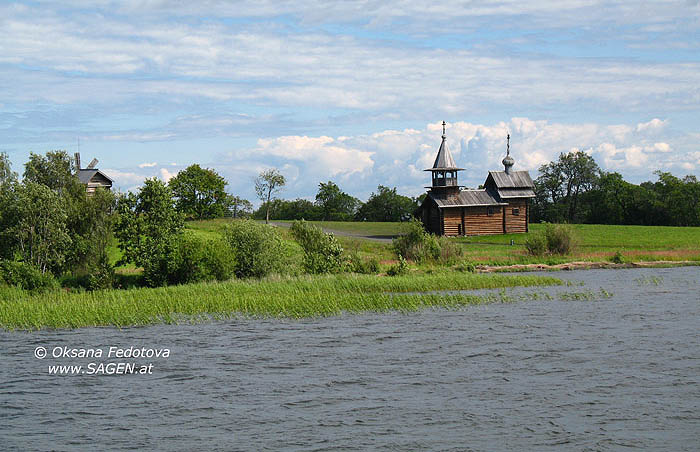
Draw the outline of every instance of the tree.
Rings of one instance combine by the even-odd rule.
[[[0,259],[5,258],[12,258],[15,250],[16,238],[11,231],[13,227],[17,223],[18,219],[13,210],[17,204],[16,196],[17,174],[11,171],[11,163],[7,154],[3,152],[0,155]]]
[[[261,172],[255,181],[255,188],[258,198],[266,204],[266,223],[269,223],[270,209],[270,202],[274,194],[278,193],[286,183],[285,177],[276,169],[271,169]]]
[[[173,177],[168,184],[177,200],[177,209],[188,217],[200,219],[219,217],[223,216],[230,200],[229,195],[225,192],[226,180],[212,169],[203,169],[197,164],[193,164]]]
[[[372,193],[368,201],[359,208],[355,217],[358,221],[390,221],[394,222],[401,221],[405,221],[411,218],[413,212],[417,206],[411,198],[397,194],[397,188],[390,189],[387,187],[379,185],[376,193]]]
[[[17,174],[11,171],[11,163],[8,156],[6,152],[0,152],[0,189],[9,185],[17,181]]]
[[[111,274],[113,270],[109,260],[107,250],[112,238],[112,231],[115,218],[113,212],[116,205],[116,197],[111,191],[103,188],[98,188],[91,195],[87,195],[84,190],[70,204],[71,208],[67,220],[67,228],[71,237],[72,245],[66,257],[69,268],[76,274],[86,274],[95,275],[99,273],[106,275]],[[106,285],[99,288],[106,288]]]
[[[177,248],[179,236],[183,230],[184,222],[182,214],[175,208],[170,188],[158,179],[154,178],[145,181],[138,194],[130,193],[121,197],[118,203],[118,211],[119,215],[115,225],[115,234],[119,241],[119,247],[123,253],[122,261],[133,263],[144,268],[144,279],[149,286],[158,286],[163,285],[167,282],[169,271],[168,265],[173,254]]]
[[[64,151],[48,151],[44,157],[30,152],[30,160],[25,164],[24,179],[31,182],[42,184],[62,195],[67,191],[73,193],[80,191],[85,192],[84,188],[76,176],[76,170],[73,159]]]
[[[265,219],[268,207],[269,205],[269,214],[271,220],[319,220],[323,217],[320,208],[312,202],[306,199],[298,198],[295,200],[288,200],[274,199],[268,204],[264,203],[254,212],[253,217],[257,219]]]
[[[318,192],[315,198],[316,204],[320,207],[323,221],[347,221],[351,220],[356,212],[358,207],[362,202],[344,192],[331,180],[326,183],[320,183]]]
[[[579,212],[581,195],[593,188],[600,170],[594,159],[582,151],[565,154],[561,153],[557,161],[539,167],[540,175],[535,181],[536,193],[535,208],[547,221],[560,221],[566,219],[570,224],[585,217],[585,213]]]
[[[7,213],[11,213],[16,220],[14,225],[8,231],[14,239],[17,252],[23,261],[32,265],[44,273],[48,272],[59,273],[64,267],[67,251],[72,242],[66,227],[67,212],[64,200],[56,193],[45,185],[29,181],[15,186],[14,202]]]
[[[230,196],[229,201],[229,211],[231,212],[232,218],[247,218],[252,214],[253,206],[248,200],[241,198],[237,196]]]

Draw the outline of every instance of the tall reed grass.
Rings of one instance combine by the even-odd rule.
[[[559,279],[541,276],[479,275],[464,273],[447,272],[427,275],[411,275],[388,278],[364,275],[334,275],[291,277],[277,277],[260,280],[236,280],[223,283],[203,283],[177,286],[84,292],[69,292],[65,290],[36,294],[13,288],[0,288],[0,327],[7,329],[35,330],[45,328],[72,328],[109,325],[124,327],[160,323],[177,323],[201,316],[222,317],[282,317],[295,318],[336,315],[345,312],[382,311],[393,310],[410,311],[429,306],[449,306],[483,301],[483,297],[409,294],[404,293],[444,290],[461,290],[562,284]]]

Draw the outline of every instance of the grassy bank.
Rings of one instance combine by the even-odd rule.
[[[470,295],[433,295],[405,294],[407,292],[480,289],[561,284],[560,280],[551,277],[498,275],[479,275],[455,272],[433,274],[411,275],[394,278],[357,275],[309,276],[279,278],[260,280],[236,280],[224,283],[206,283],[150,289],[139,289],[80,292],[56,291],[38,295],[14,288],[0,288],[0,327],[7,329],[35,330],[45,328],[71,328],[112,325],[121,327],[161,323],[174,323],[212,318],[224,318],[240,316],[297,318],[335,315],[345,312],[386,311],[390,310],[411,311],[430,306],[452,307],[489,301],[493,298]]]
[[[625,261],[696,261],[700,263],[700,227],[635,226],[615,225],[572,225],[575,235],[576,247],[571,254],[563,256],[548,256],[538,257],[528,255],[524,245],[529,235],[537,233],[545,227],[541,224],[530,224],[530,234],[507,234],[503,235],[462,237],[452,239],[462,246],[466,260],[479,264],[490,265],[536,264],[558,264],[574,261],[608,261],[619,252]],[[401,233],[403,223],[343,222],[311,222],[326,229],[352,234],[359,237],[336,236],[346,249],[355,250],[366,256],[374,256],[381,260],[396,259],[389,244],[365,240],[358,236],[389,236]],[[208,220],[188,222],[187,228],[202,234],[214,234],[222,224],[230,220]],[[282,228],[283,236],[286,230]]]
[[[611,259],[618,251],[625,261],[680,261],[687,260],[700,262],[700,228],[696,227],[632,226],[616,225],[572,225],[575,236],[575,249],[570,255],[537,257],[527,255],[524,244],[529,234],[514,234],[457,238],[455,240],[462,244],[467,257],[476,263],[494,265],[541,263],[556,264],[574,261],[603,261]],[[530,226],[531,234],[542,230],[545,225],[534,224]]]

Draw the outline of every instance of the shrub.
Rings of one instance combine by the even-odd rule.
[[[463,250],[458,244],[446,237],[438,237],[425,231],[422,224],[419,220],[413,219],[405,224],[403,234],[393,240],[393,248],[397,255],[410,259],[417,262],[424,262],[430,260],[446,264],[453,264],[457,259],[463,255]]]
[[[403,225],[403,233],[394,239],[392,246],[397,255],[406,258],[419,262],[430,260],[439,260],[441,250],[440,243],[434,235],[430,234],[425,231],[421,222],[417,220],[413,219]]]
[[[223,230],[224,239],[236,257],[234,272],[237,277],[262,277],[281,269],[281,262],[282,240],[274,227],[249,220],[236,220],[226,226]]]
[[[408,264],[406,260],[400,254],[398,257],[398,262],[390,267],[387,271],[387,275],[392,276],[396,276],[405,275],[408,271]]]
[[[26,290],[39,291],[43,291],[59,287],[58,283],[49,272],[43,273],[35,267],[29,264],[22,262],[2,260],[0,263],[0,282],[11,286],[15,286]]]
[[[547,240],[544,233],[539,232],[537,233],[533,233],[528,236],[525,242],[525,246],[529,254],[535,256],[540,256],[544,255],[547,250]]]
[[[168,283],[173,284],[182,284],[212,280],[223,281],[231,278],[235,265],[235,259],[227,243],[221,239],[215,240],[208,240],[187,232],[181,235],[168,264]]]
[[[444,264],[454,264],[459,258],[463,256],[463,250],[461,246],[448,238],[443,236],[438,238],[439,252],[439,261]]]
[[[525,245],[530,255],[542,256],[547,252],[551,254],[560,254],[558,255],[568,254],[572,251],[575,243],[575,235],[572,227],[567,224],[554,224],[546,223],[544,230],[536,234],[531,234],[526,241]]]
[[[568,254],[572,251],[574,244],[574,233],[572,227],[567,224],[546,224],[545,231],[547,242],[547,247],[550,253],[563,255],[564,254]]]
[[[625,260],[623,254],[618,250],[610,259],[612,263],[621,264],[625,262]]]
[[[476,272],[476,266],[473,262],[467,261],[468,262],[464,262],[456,267],[455,269],[458,271],[463,272],[467,272],[472,273]]]
[[[316,226],[308,224],[303,220],[297,220],[292,225],[290,229],[291,234],[300,245],[304,251],[304,267],[310,273],[336,273],[341,271],[343,267],[342,255],[344,250],[333,234],[326,233]]]
[[[347,271],[364,274],[374,274],[379,273],[380,267],[378,259],[373,256],[367,259],[362,258],[356,250],[348,254],[346,264]]]

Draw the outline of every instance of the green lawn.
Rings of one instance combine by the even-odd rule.
[[[478,264],[502,265],[532,263],[562,263],[574,260],[603,261],[608,260],[619,251],[629,261],[687,260],[700,261],[700,227],[631,226],[609,225],[572,225],[576,235],[577,246],[571,255],[537,257],[529,256],[523,246],[529,234],[516,234],[462,237],[452,239],[462,245],[466,259]],[[310,223],[332,230],[346,232],[354,235],[385,236],[400,234],[402,223],[362,222],[315,222]],[[390,244],[337,235],[338,239],[346,250],[358,252],[363,257],[373,257],[385,262],[395,259]],[[235,220],[227,219],[188,221],[185,229],[206,237],[214,237],[223,225]],[[302,251],[291,238],[287,228],[280,228],[280,232],[290,248],[290,252],[301,261]],[[114,263],[121,255],[115,242],[109,251]],[[545,227],[541,224],[530,224],[531,233],[535,233]],[[119,271],[134,272],[133,266],[120,268]],[[510,247],[511,239],[515,245]],[[292,221],[274,221],[288,223]]]
[[[394,222],[348,222],[326,221],[308,221],[310,223],[326,229],[352,234],[372,236],[394,236],[400,234],[402,229],[402,223]],[[292,223],[292,221],[284,220],[275,220],[276,223]]]

